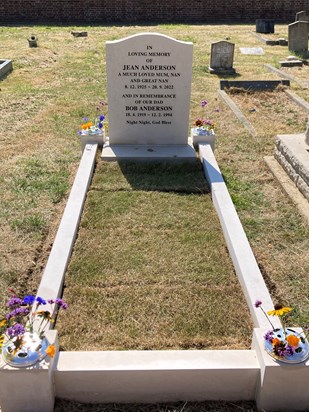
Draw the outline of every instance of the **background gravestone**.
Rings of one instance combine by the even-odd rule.
[[[219,41],[211,44],[211,49],[210,68],[209,66],[210,73],[219,74],[219,73],[226,74],[231,74],[235,73],[235,69],[233,67],[234,50],[235,44],[225,41]]]
[[[288,47],[290,51],[299,52],[307,52],[308,50],[308,31],[309,23],[307,22],[302,21],[298,21],[288,25]]]
[[[188,133],[192,70],[193,44],[185,42],[178,41],[167,36],[155,33],[142,33],[117,41],[106,42],[107,87],[109,111],[109,145],[188,145]]]
[[[305,21],[309,22],[309,12],[307,13],[306,11],[303,11],[296,13],[295,21]]]
[[[274,20],[272,19],[257,19],[256,22],[256,32],[259,33],[274,33]]]

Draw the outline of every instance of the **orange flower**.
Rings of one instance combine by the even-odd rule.
[[[294,335],[288,335],[286,338],[287,341],[289,345],[294,347],[297,348],[300,340],[300,338],[299,338]]]
[[[56,349],[54,345],[49,345],[46,350],[47,351],[45,351],[48,356],[52,358],[53,358],[56,352]]]
[[[273,338],[272,341],[272,345],[275,346],[279,345],[281,341],[277,338]]]

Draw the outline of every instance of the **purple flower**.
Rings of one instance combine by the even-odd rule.
[[[36,301],[39,303],[37,304],[44,305],[46,304],[46,300],[42,299],[44,298],[38,297],[37,296]]]
[[[23,304],[31,305],[33,304],[35,300],[35,296],[31,295],[26,295],[28,296],[25,296],[23,300]]]
[[[104,115],[100,115],[99,118],[99,119],[101,122],[104,121],[105,117]]]
[[[83,119],[84,122],[87,122],[88,120],[87,116],[86,118],[85,116]]]
[[[292,346],[288,345],[287,346],[285,350],[285,356],[293,356],[294,352],[294,348]]]
[[[22,325],[18,323],[16,323],[13,327],[9,327],[7,331],[7,332],[10,337],[14,337],[23,335],[26,331],[25,327]]]
[[[272,343],[272,341],[274,333],[272,330],[268,331],[264,336],[264,338],[267,342]]]
[[[9,307],[18,306],[22,304],[24,302],[19,298],[17,297],[13,297],[8,301],[7,306]]]
[[[278,345],[276,348],[276,354],[280,357],[285,357],[286,353],[286,349],[285,345]]]
[[[55,300],[53,299],[48,300],[48,303],[52,304],[56,303],[55,304],[59,305],[59,307],[64,309],[65,311],[68,307],[68,305],[63,299],[57,298]]]
[[[100,100],[100,103],[103,107],[106,103],[103,101],[105,100]]]
[[[263,303],[259,300],[256,300],[255,304],[254,304],[256,308],[260,307],[262,304]]]
[[[6,315],[6,319],[11,319],[13,317],[23,316],[27,316],[29,313],[30,312],[28,308],[17,308],[13,310],[13,311]]]
[[[203,108],[209,103],[205,100],[202,100],[201,105],[202,109]]]
[[[64,308],[62,309],[66,309],[68,308],[68,304],[63,300],[59,298],[58,297],[55,301],[55,303],[59,305],[59,307]]]
[[[99,122],[98,125],[98,126],[101,130],[103,127],[103,123]]]

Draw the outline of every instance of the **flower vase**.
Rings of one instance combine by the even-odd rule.
[[[88,130],[80,134],[82,153],[87,143],[99,144],[97,145],[101,148],[102,148],[105,141],[105,130],[103,129],[97,129],[95,130]]]
[[[278,361],[285,363],[299,363],[303,362],[308,358],[309,354],[309,347],[308,342],[303,333],[300,333],[290,328],[282,329],[275,329],[272,333],[272,339],[264,339],[264,347],[267,353],[273,358]],[[293,347],[293,353],[286,353],[289,351],[283,350],[280,353],[280,347],[284,349],[290,345],[286,339],[289,336],[293,336],[299,339],[296,347]],[[280,345],[276,347],[274,344],[274,340],[280,341]]]
[[[17,338],[7,339],[2,348],[2,357],[5,363],[11,366],[16,368],[20,368],[32,366],[46,357],[46,350],[48,345],[46,340],[44,337],[42,338],[36,333],[27,332],[18,339],[22,339],[21,344],[15,345]]]
[[[191,129],[191,137],[193,145],[196,150],[198,149],[198,144],[201,143],[206,143],[210,144],[213,152],[215,148],[215,133],[213,129],[208,130],[203,127],[197,127]]]

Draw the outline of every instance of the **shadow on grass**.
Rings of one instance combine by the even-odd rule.
[[[202,166],[199,161],[192,163],[173,163],[157,161],[147,162],[119,161],[119,166],[123,175],[134,191],[135,190],[169,192],[173,192],[187,194],[194,194],[192,193],[205,194],[210,192],[206,179],[204,178]]]

